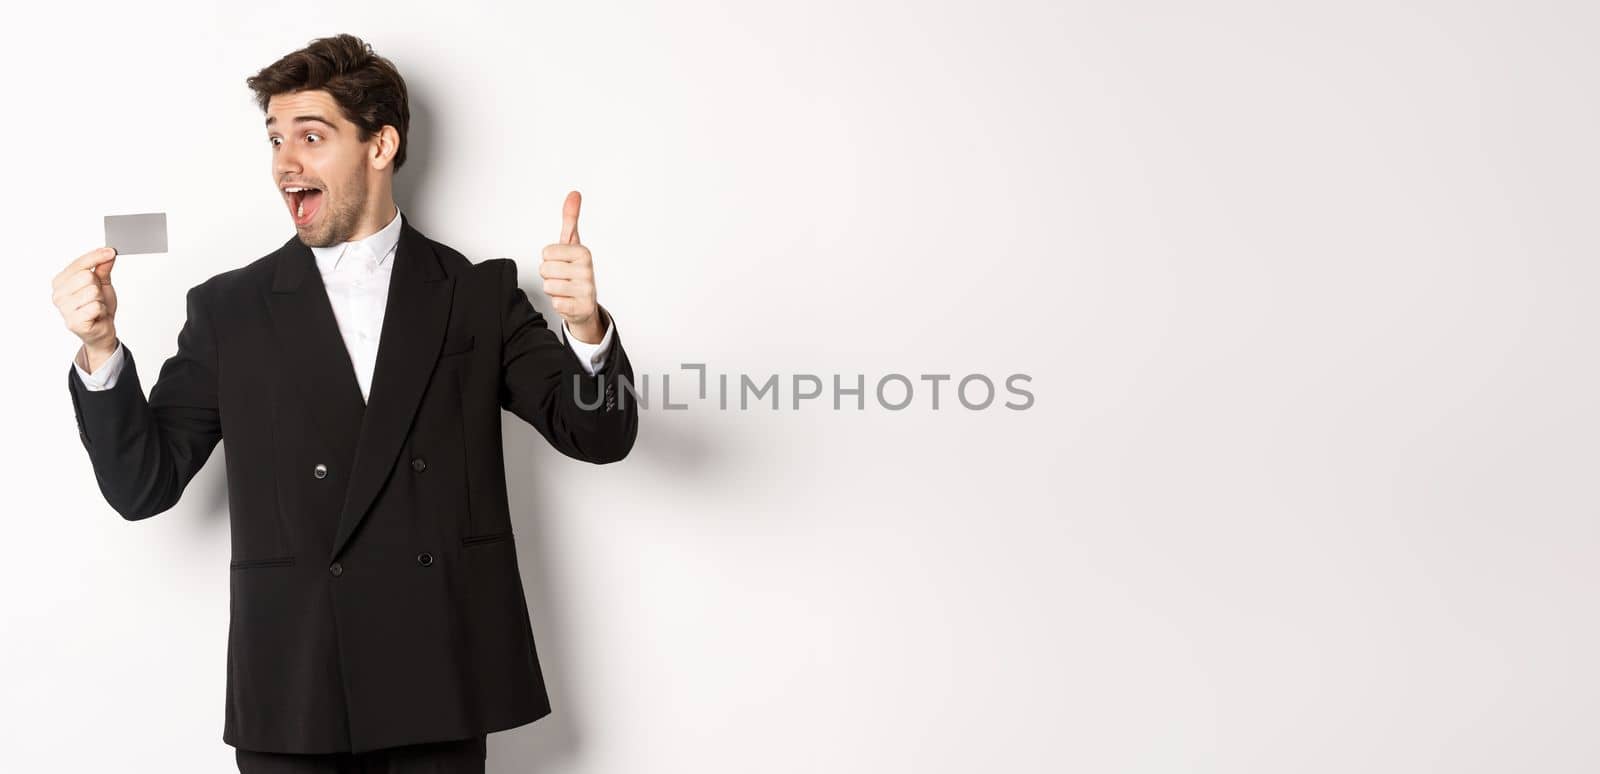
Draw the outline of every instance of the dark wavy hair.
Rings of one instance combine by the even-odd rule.
[[[405,82],[391,61],[376,54],[368,43],[348,33],[312,40],[306,47],[288,54],[247,79],[246,83],[254,92],[261,111],[266,112],[271,96],[298,91],[322,89],[328,92],[340,107],[345,117],[361,130],[360,140],[365,142],[384,125],[394,126],[400,138],[394,159],[394,167],[397,171],[405,162],[409,117],[408,97]]]

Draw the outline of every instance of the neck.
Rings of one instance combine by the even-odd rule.
[[[367,206],[363,211],[354,234],[346,241],[358,241],[371,236],[389,224],[397,214],[397,207],[391,190],[386,187],[379,195],[370,198]]]

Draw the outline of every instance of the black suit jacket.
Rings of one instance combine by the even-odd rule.
[[[352,751],[473,736],[529,723],[551,712],[522,589],[504,476],[501,408],[532,424],[556,449],[578,460],[606,464],[626,457],[637,435],[637,408],[617,382],[634,376],[617,330],[604,368],[592,377],[516,285],[516,263],[507,259],[473,262],[402,221],[369,401],[364,403],[312,252],[295,237],[271,254],[190,288],[177,353],[164,362],[147,401],[127,342],[124,369],[112,390],[88,391],[69,365],[68,382],[81,437],[104,497],[126,520],[144,519],[170,509],[221,439],[224,447],[232,548],[224,742],[244,749],[299,753]]]

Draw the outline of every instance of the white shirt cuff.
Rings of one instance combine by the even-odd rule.
[[[589,344],[581,341],[572,335],[564,319],[562,323],[564,337],[569,345],[577,355],[588,373],[592,376],[604,367],[609,349],[613,336],[614,324],[610,315],[602,308],[599,313],[604,314],[607,322],[606,331],[601,341],[595,344]]]
[[[111,356],[92,373],[85,371],[78,363],[78,358],[74,358],[73,365],[86,389],[90,391],[102,391],[112,389],[124,364],[123,347],[119,339],[117,347]]]

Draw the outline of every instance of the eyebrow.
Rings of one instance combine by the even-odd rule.
[[[333,124],[322,116],[313,114],[296,116],[292,119],[294,123],[317,122],[327,125],[330,129],[335,127]],[[276,120],[276,116],[268,116],[265,121],[265,127],[271,127]]]

